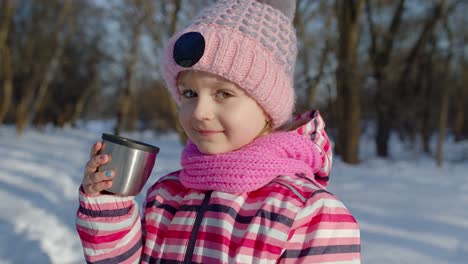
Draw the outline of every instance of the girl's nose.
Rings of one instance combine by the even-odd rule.
[[[207,98],[203,98],[202,96],[198,97],[192,114],[195,119],[200,120],[209,120],[213,118],[214,117],[213,106],[212,102]]]

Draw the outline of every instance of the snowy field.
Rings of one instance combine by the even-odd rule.
[[[335,159],[329,190],[341,199],[357,219],[361,226],[363,263],[380,264],[406,263],[429,264],[455,264],[468,263],[468,142],[456,145],[449,141],[446,145],[446,163],[439,169],[432,158],[412,151],[392,139],[392,156],[389,160],[375,159],[372,149],[373,143],[363,138],[361,154],[363,161],[359,166],[349,166]],[[0,264],[13,263],[83,263],[82,250],[73,224],[77,205],[77,190],[81,180],[83,167],[88,157],[88,150],[93,142],[100,139],[101,132],[110,132],[104,127],[94,125],[85,129],[63,129],[47,128],[42,132],[27,130],[22,138],[17,138],[13,126],[0,126]],[[175,135],[156,136],[149,133],[134,133],[126,136],[159,146],[161,150],[151,177],[145,189],[159,177],[179,167],[178,159],[182,149]],[[138,196],[137,200],[141,202],[144,197]]]

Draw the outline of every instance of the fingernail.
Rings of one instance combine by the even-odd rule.
[[[100,158],[100,160],[103,160],[101,161],[105,160],[105,155],[101,155]]]
[[[107,177],[111,177],[112,176],[112,172],[110,171],[106,171],[105,176]]]

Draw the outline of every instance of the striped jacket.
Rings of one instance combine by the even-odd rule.
[[[201,191],[185,188],[178,179],[178,171],[162,178],[149,189],[143,206],[144,212],[141,221],[138,206],[132,197],[121,197],[106,195],[91,197],[80,193],[80,205],[77,215],[77,229],[82,242],[85,257],[88,263],[282,263],[360,263],[360,241],[359,228],[354,218],[341,202],[321,186],[301,175],[282,175],[256,191],[235,194],[217,191]]]

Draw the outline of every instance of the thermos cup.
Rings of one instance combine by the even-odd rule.
[[[151,174],[159,149],[158,147],[152,145],[137,141],[115,135],[102,133],[103,146],[99,154],[108,154],[110,158],[109,162],[99,167],[99,171],[113,170],[115,174],[112,186],[105,191],[123,196],[135,196],[140,192]]]

